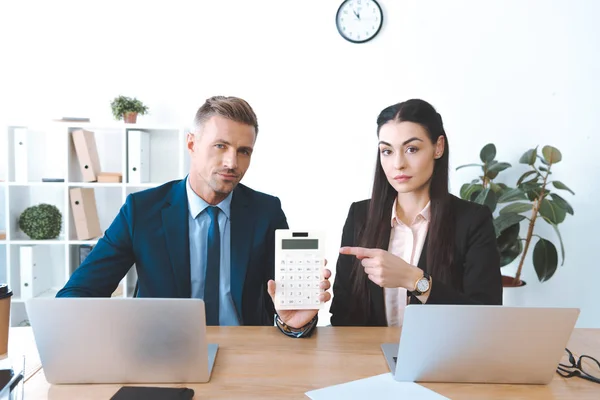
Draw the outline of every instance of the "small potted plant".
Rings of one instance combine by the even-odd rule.
[[[43,203],[38,205],[28,207],[20,214],[18,222],[20,229],[33,240],[45,240],[56,239],[59,235],[61,231],[62,221],[62,216],[59,210],[56,206],[49,204]]]
[[[119,120],[123,119],[125,123],[136,123],[137,115],[144,115],[148,113],[148,107],[144,105],[141,101],[136,98],[132,98],[124,96],[117,96],[111,103],[112,113],[115,119]]]

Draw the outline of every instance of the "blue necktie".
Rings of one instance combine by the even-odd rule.
[[[206,322],[207,325],[219,325],[219,295],[220,273],[220,233],[218,221],[218,217],[219,207],[208,206],[207,211],[211,221],[208,232],[207,249],[207,256],[205,282],[204,300],[205,304]]]

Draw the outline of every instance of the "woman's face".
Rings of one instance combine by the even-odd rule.
[[[401,122],[391,121],[381,126],[379,134],[379,147],[381,164],[390,185],[399,193],[406,193],[428,189],[430,180],[433,172],[435,160],[443,155],[444,147],[444,139],[441,135],[436,143],[432,143],[426,130],[419,124],[411,122]]]

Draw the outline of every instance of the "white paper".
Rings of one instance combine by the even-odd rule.
[[[307,392],[305,393],[311,400],[342,399],[374,399],[381,400],[394,399],[392,400],[405,399],[434,400],[449,399],[418,384],[413,382],[403,382],[395,381],[391,372],[371,377]]]

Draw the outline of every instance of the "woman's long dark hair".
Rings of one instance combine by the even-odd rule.
[[[400,122],[407,121],[419,124],[428,132],[431,142],[435,145],[440,135],[444,137],[445,145],[442,157],[436,159],[430,184],[430,208],[431,214],[427,237],[426,257],[427,261],[427,268],[433,279],[449,283],[452,278],[450,268],[453,260],[454,242],[454,217],[451,205],[451,196],[448,189],[449,147],[441,116],[429,103],[419,99],[412,99],[388,107],[381,111],[377,119],[377,132],[378,138],[381,127],[388,122]],[[388,181],[381,165],[380,153],[378,148],[373,188],[365,225],[358,229],[358,245],[362,247],[388,249],[390,232],[390,224],[393,204],[398,194]],[[357,258],[353,265],[354,298],[357,306],[356,311],[368,319],[370,315],[370,299],[368,285],[369,280],[359,260]]]

